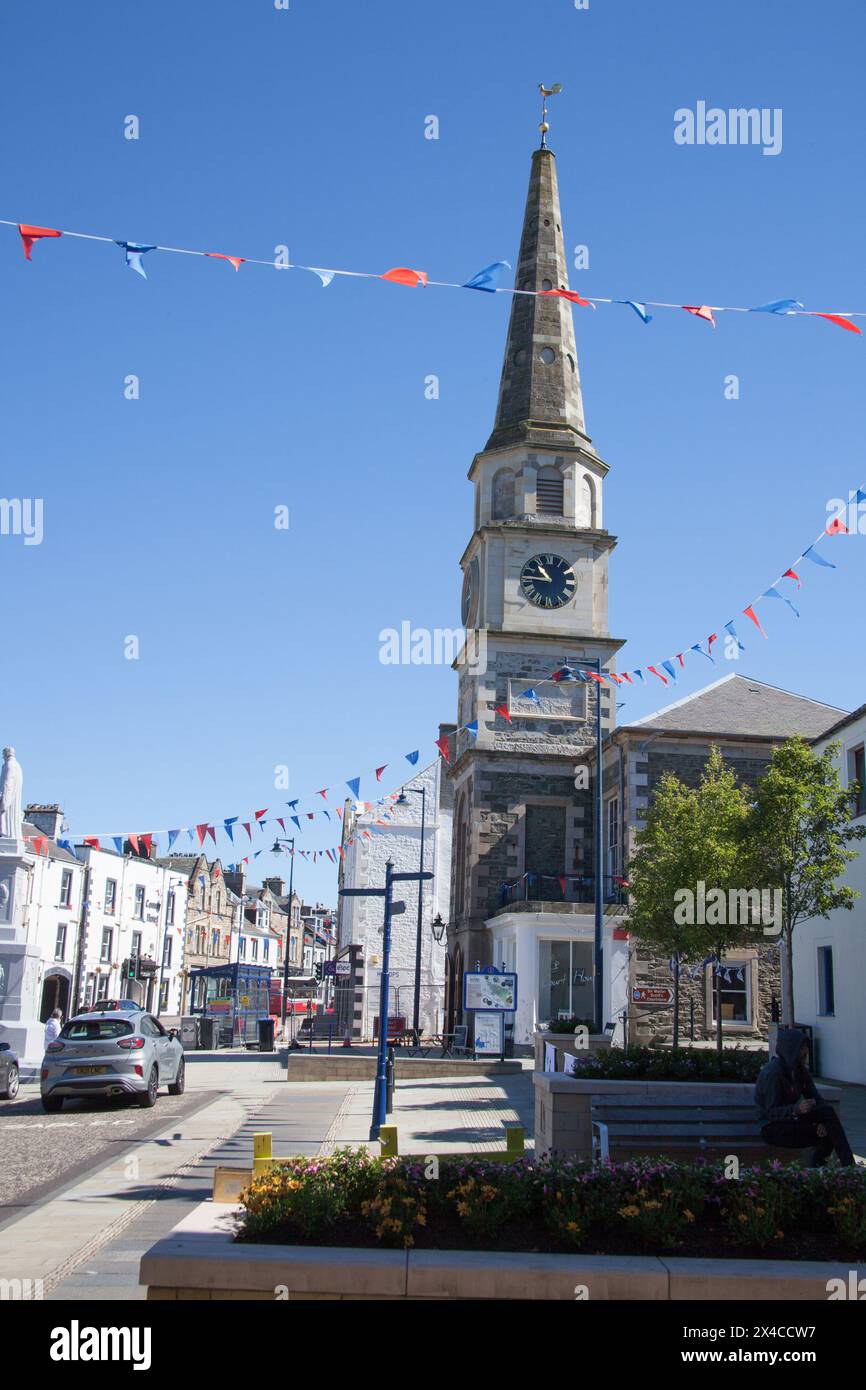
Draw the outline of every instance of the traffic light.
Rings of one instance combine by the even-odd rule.
[[[314,968],[315,977],[317,982],[321,982],[322,978],[322,962],[316,962]]]
[[[132,980],[136,978],[136,958],[132,955],[126,962],[126,978]]]

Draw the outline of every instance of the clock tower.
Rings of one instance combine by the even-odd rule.
[[[575,768],[594,741],[596,701],[600,699],[605,733],[615,724],[614,691],[589,678],[555,682],[549,677],[565,664],[583,662],[608,670],[621,643],[608,631],[608,557],[616,542],[604,527],[603,490],[608,469],[586,432],[555,159],[544,138],[532,161],[495,422],[486,446],[473,460],[468,476],[474,488],[474,529],[463,556],[462,624],[468,630],[467,659],[459,663],[458,733],[451,738],[455,823],[449,938],[449,1021],[461,1018],[463,971],[482,963],[519,970],[519,1004],[515,1025],[516,1042],[552,1012],[592,1016],[592,987],[551,991],[550,979],[580,980],[591,960],[581,948],[585,914],[591,938],[593,845],[592,789],[577,788]]]

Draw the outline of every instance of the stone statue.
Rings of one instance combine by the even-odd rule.
[[[0,771],[0,836],[17,840],[21,839],[22,823],[22,794],[23,780],[21,768],[15,756],[15,749],[7,746],[3,751],[3,765]]]

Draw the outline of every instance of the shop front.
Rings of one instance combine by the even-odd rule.
[[[491,934],[491,963],[498,968],[518,973],[518,997],[514,1025],[514,1042],[518,1047],[530,1044],[536,1029],[567,1018],[593,1026],[594,917],[590,914],[521,911],[500,913],[486,922]],[[604,1023],[619,1021],[627,1005],[628,969],[628,942],[624,932],[617,930],[620,918],[607,918],[605,922],[603,942],[603,993]]]

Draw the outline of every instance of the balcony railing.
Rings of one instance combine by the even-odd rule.
[[[593,874],[550,875],[527,871],[520,878],[502,883],[500,887],[500,907],[506,907],[518,902],[563,902],[583,904],[595,902],[595,878]],[[603,877],[603,900],[606,905],[624,905],[627,900],[628,883],[622,876],[608,875]]]

